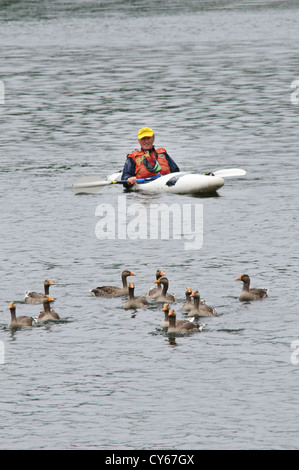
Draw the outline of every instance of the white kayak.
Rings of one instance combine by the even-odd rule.
[[[213,194],[224,185],[224,179],[227,178],[246,175],[246,171],[238,168],[216,170],[212,173],[204,173],[196,174],[184,172],[178,172],[165,175],[157,175],[150,177],[137,180],[137,184],[133,185],[129,190],[138,191],[142,191],[150,193],[154,193],[165,192],[181,194]],[[98,176],[83,176],[74,181],[72,187],[75,194],[91,194],[98,193],[101,187],[109,185],[120,184],[127,182],[121,180],[122,172],[120,171],[109,176],[105,179]]]
[[[165,175],[163,175],[155,179],[146,181],[142,183],[133,185],[129,190],[136,191],[141,191],[151,193],[167,192],[179,194],[205,194],[214,193],[223,186],[225,181],[223,177],[214,175],[199,174],[195,174],[183,172],[176,172]],[[107,181],[117,181],[121,179],[121,172],[117,172],[107,177]]]

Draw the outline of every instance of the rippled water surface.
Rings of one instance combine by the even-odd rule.
[[[0,449],[298,449],[298,358],[294,346],[299,339],[298,318],[298,98],[292,83],[298,79],[298,2],[264,0],[249,2],[222,1],[148,2],[140,1],[98,2],[86,1],[1,2],[0,42],[2,47],[1,79],[5,92],[0,105],[1,296],[0,303],[1,378],[0,389]],[[228,179],[215,197],[198,198],[168,194],[148,195],[134,193],[126,195],[127,206],[138,203],[149,212],[151,204],[203,204],[203,248],[186,251],[183,237],[176,239],[126,239],[99,240],[95,234],[97,205],[108,204],[116,210],[123,191],[119,185],[103,188],[100,194],[74,196],[71,183],[78,177],[95,174],[104,177],[122,168],[127,153],[136,148],[137,129],[146,125],[155,129],[157,146],[165,146],[182,170],[196,172],[234,167],[247,169],[246,177]],[[133,270],[136,295],[143,295],[153,284],[157,267],[163,269],[169,280],[169,290],[178,296],[174,309],[181,319],[186,285],[191,285],[219,314],[207,320],[201,334],[172,338],[159,328],[163,315],[161,307],[151,303],[150,308],[134,312],[123,309],[125,298],[105,299],[92,297],[88,290],[101,284],[120,284],[120,273],[125,267]],[[9,302],[15,300],[18,314],[37,316],[41,307],[24,304],[25,290],[42,290],[46,277],[55,282],[50,291],[62,322],[26,329],[10,330]],[[241,303],[238,298],[242,285],[234,279],[246,271],[255,286],[269,287],[269,297],[261,302]]]

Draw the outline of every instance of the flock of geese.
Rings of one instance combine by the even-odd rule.
[[[186,300],[182,308],[188,318],[183,320],[177,320],[175,311],[169,305],[178,301],[176,297],[168,292],[169,283],[165,274],[161,269],[157,269],[155,285],[146,293],[144,297],[136,297],[134,293],[135,286],[133,282],[128,283],[126,278],[136,275],[131,271],[127,269],[122,272],[121,278],[122,282],[122,287],[104,285],[90,290],[91,294],[97,297],[104,297],[108,298],[115,297],[128,296],[123,305],[124,309],[131,309],[146,308],[154,302],[163,304],[164,319],[161,324],[161,328],[167,328],[169,333],[185,333],[198,332],[202,331],[204,324],[198,324],[195,320],[201,317],[212,317],[217,315],[216,309],[206,304],[204,300],[201,300],[198,290],[192,291],[191,287],[187,287],[185,293]],[[31,291],[26,292],[24,302],[31,304],[43,304],[43,309],[40,313],[37,319],[27,316],[16,316],[16,306],[14,302],[10,303],[11,322],[9,326],[13,328],[28,326],[33,326],[39,323],[50,321],[56,321],[60,320],[59,315],[51,309],[51,304],[54,300],[49,294],[49,287],[55,283],[47,279],[44,282],[44,293],[39,293]],[[250,278],[246,273],[235,279],[243,282],[243,287],[239,299],[241,301],[246,301],[259,300],[268,296],[268,289],[262,289],[250,288]]]
[[[164,319],[161,324],[161,328],[167,328],[169,333],[189,333],[202,331],[204,324],[199,324],[193,321],[201,317],[212,317],[217,315],[216,309],[206,304],[204,300],[201,300],[198,290],[192,291],[191,287],[187,287],[185,293],[186,299],[182,309],[190,319],[177,320],[175,312],[170,306],[170,304],[178,301],[173,294],[168,293],[169,282],[165,274],[161,269],[157,269],[155,285],[146,293],[144,297],[135,297],[134,292],[135,286],[133,282],[128,283],[126,278],[136,275],[131,271],[127,269],[122,272],[121,278],[122,280],[122,287],[112,286],[103,286],[97,287],[91,290],[91,294],[97,297],[107,297],[105,298],[124,296],[129,296],[122,306],[126,309],[132,309],[145,308],[150,305],[150,300],[157,303],[163,303]],[[249,301],[261,299],[268,296],[268,289],[264,289],[250,288],[250,278],[246,273],[235,279],[243,282],[243,287],[239,299],[241,301]]]
[[[43,304],[43,310],[39,314],[36,320],[33,317],[24,315],[16,317],[16,306],[15,302],[11,302],[9,306],[10,311],[11,315],[11,322],[9,326],[12,328],[16,328],[26,326],[34,326],[38,323],[49,321],[59,321],[60,319],[59,315],[50,307],[51,303],[55,300],[49,294],[49,286],[55,284],[50,280],[46,279],[44,282],[44,293],[38,293],[34,291],[30,291],[26,292],[24,302],[31,304]]]

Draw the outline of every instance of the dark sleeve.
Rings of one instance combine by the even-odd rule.
[[[170,167],[170,171],[171,173],[175,172],[179,172],[180,171],[179,168],[169,155],[166,152],[166,157]]]
[[[130,177],[135,176],[135,165],[134,161],[130,158],[127,158],[127,159],[124,165],[121,179],[123,180],[127,180]],[[127,188],[128,187],[130,186],[125,183],[122,185]]]

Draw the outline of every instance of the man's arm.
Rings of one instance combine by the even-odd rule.
[[[123,180],[127,180],[129,178],[133,176],[135,176],[135,165],[134,161],[130,158],[127,158],[127,159],[124,165],[121,179]],[[123,186],[127,188],[130,187],[127,183],[124,183]]]
[[[170,170],[171,173],[175,172],[179,172],[180,171],[179,168],[169,155],[166,152],[166,157],[169,164]]]

